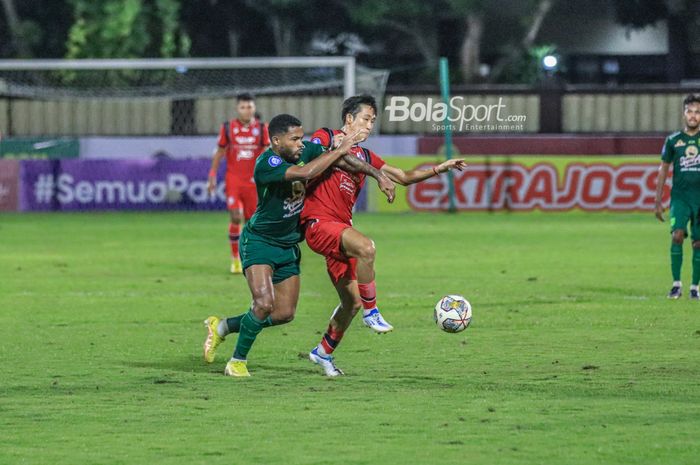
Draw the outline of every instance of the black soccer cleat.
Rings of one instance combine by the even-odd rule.
[[[681,287],[679,286],[673,286],[667,296],[670,299],[679,299],[682,295]],[[692,290],[691,292],[691,299],[692,297]]]
[[[689,293],[689,298],[692,300],[700,300],[700,291],[699,293],[698,289],[691,289]]]

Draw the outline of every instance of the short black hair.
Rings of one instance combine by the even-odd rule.
[[[693,103],[697,103],[700,104],[700,94],[689,94],[684,98],[683,103],[684,108],[688,105]]]
[[[268,130],[270,137],[277,135],[284,134],[288,132],[290,128],[295,127],[301,127],[302,125],[301,121],[297,118],[291,115],[287,114],[281,114],[272,118],[269,123]]]
[[[237,102],[246,101],[255,101],[255,97],[250,93],[241,93],[236,96]]]
[[[376,101],[374,97],[370,95],[364,94],[350,97],[343,102],[341,116],[342,124],[345,124],[346,119],[346,115],[351,114],[354,119],[361,109],[361,105],[366,105],[370,107],[374,110],[375,115],[378,113]]]

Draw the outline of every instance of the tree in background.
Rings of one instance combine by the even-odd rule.
[[[66,58],[126,58],[187,56],[190,49],[190,39],[181,28],[179,15],[180,7],[180,0],[105,0],[98,2],[90,0],[70,0],[73,10],[75,21],[68,34]]]
[[[56,58],[64,55],[67,32],[71,25],[70,8],[65,0],[48,2],[41,0],[2,0],[0,11],[0,57],[23,58]]]
[[[667,58],[667,79],[671,82],[677,82],[684,78],[687,74],[691,41],[689,27],[696,27],[695,23],[700,15],[700,3],[696,0],[614,0],[616,19],[618,23],[634,29],[641,29],[663,20],[667,21],[669,48]]]
[[[527,0],[527,6],[531,14],[525,16],[522,22],[523,34],[517,42],[507,44],[504,51],[493,66],[490,76],[490,82],[514,82],[532,85],[537,77],[540,64],[540,58],[552,48],[548,46],[537,46],[535,42],[544,21],[557,0]]]
[[[437,69],[439,55],[438,40],[438,20],[440,13],[444,6],[441,2],[427,2],[420,0],[361,0],[352,2],[344,0],[335,2],[344,6],[351,20],[363,27],[379,30],[389,30],[397,32],[409,41],[409,47],[413,47],[421,57],[421,65],[433,71]]]

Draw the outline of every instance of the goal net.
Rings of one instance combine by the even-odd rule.
[[[256,95],[259,110],[267,120],[276,113],[287,112],[299,116],[308,128],[336,123],[342,98],[359,93],[372,94],[381,104],[388,77],[387,70],[373,70],[357,66],[353,57],[291,57],[283,58],[110,60],[0,60],[0,131],[8,136],[89,135],[193,135],[214,133],[222,120],[231,117],[236,94],[247,92]]]

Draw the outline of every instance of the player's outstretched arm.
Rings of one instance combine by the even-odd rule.
[[[393,202],[395,195],[395,186],[393,181],[384,173],[370,164],[350,154],[346,154],[337,161],[335,165],[340,168],[350,173],[363,173],[375,179],[380,189],[387,197],[389,203]]]
[[[393,181],[404,186],[417,183],[446,172],[453,169],[461,171],[467,167],[467,165],[464,159],[450,159],[430,169],[403,170],[399,168],[386,164],[380,169]]]
[[[662,203],[663,191],[670,167],[670,163],[662,162],[660,165],[658,174],[657,178],[657,182],[655,204],[655,216],[659,221],[664,222],[664,208]]]
[[[300,166],[295,165],[288,168],[285,174],[285,180],[290,181],[303,181],[312,179],[319,175],[335,163],[344,155],[347,153],[355,142],[358,132],[344,139],[340,145],[335,149],[327,152],[322,156],[318,157],[307,164]]]
[[[208,180],[208,185],[207,187],[209,194],[212,194],[216,188],[217,179],[216,178],[221,159],[223,158],[226,152],[226,149],[222,147],[217,147],[213,157],[209,173]]]

